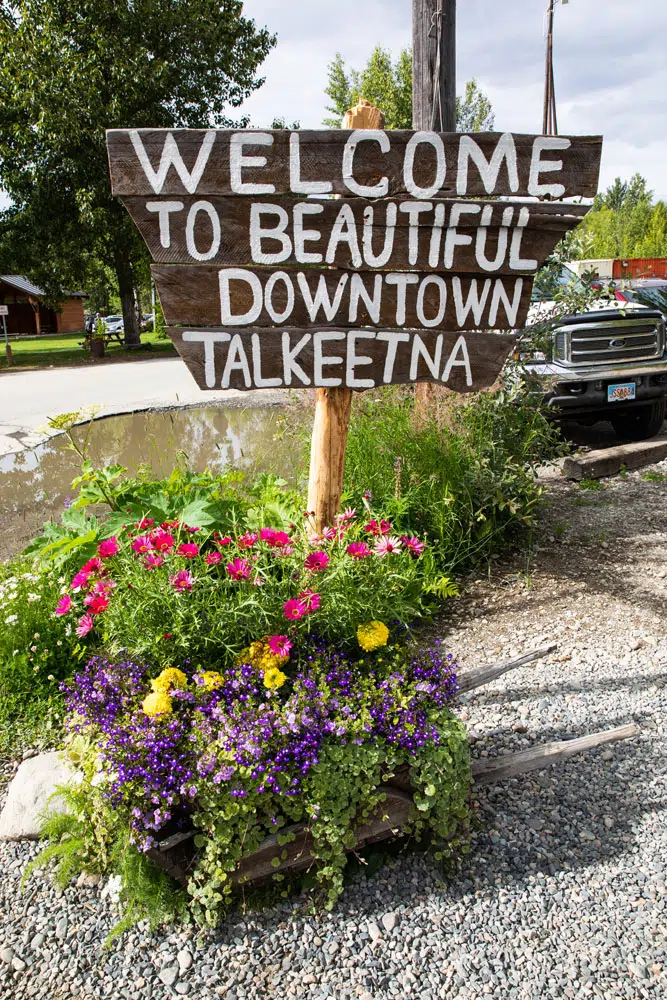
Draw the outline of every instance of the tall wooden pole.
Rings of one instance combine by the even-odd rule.
[[[417,130],[456,132],[456,0],[412,0],[413,20],[413,128]],[[436,397],[436,386],[431,383],[418,383],[415,388],[415,414],[420,421],[426,418]]]
[[[543,134],[549,134],[558,135],[554,79],[553,56],[553,37],[555,0],[550,0],[547,15],[548,20],[547,31],[545,79],[543,121]]]
[[[308,509],[314,516],[316,530],[320,531],[325,527],[333,524],[335,516],[339,510],[342,492],[346,445],[351,411],[352,390],[348,388],[318,388],[311,444],[311,452],[308,497]],[[346,129],[376,129],[384,127],[384,116],[380,110],[371,106],[368,101],[361,99],[358,105],[348,111],[341,126]]]

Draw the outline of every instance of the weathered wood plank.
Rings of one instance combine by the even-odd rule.
[[[463,693],[477,689],[504,675],[510,671],[532,663],[548,655],[558,648],[555,643],[523,655],[519,658],[499,664],[481,668],[462,674],[458,674],[459,693]]]
[[[167,332],[201,389],[303,388],[308,387],[367,389],[377,385],[436,380],[457,392],[474,392],[493,384],[515,342],[514,336],[485,333],[460,334],[455,332],[363,330],[302,331],[291,328],[284,330],[251,328],[238,330],[176,328]]]
[[[579,753],[605,744],[639,736],[641,729],[634,723],[622,727],[569,740],[552,742],[520,752],[486,760],[477,760],[472,763],[472,771],[475,784],[489,783],[515,776],[552,765]]]
[[[204,263],[237,266],[253,263],[294,267],[316,265],[394,270],[438,270],[500,274],[531,273],[544,262],[561,238],[581,221],[589,210],[587,206],[535,202],[431,200],[418,202],[413,199],[375,200],[352,198],[333,200],[280,197],[253,199],[213,196],[205,200],[190,195],[175,199],[129,196],[122,199],[156,263]]]
[[[219,268],[206,265],[152,265],[152,273],[168,325],[217,326],[240,328],[245,326],[310,328],[371,326],[401,329],[514,329],[524,325],[528,316],[533,277],[476,277],[453,275],[428,275],[320,270],[285,271],[277,268]]]
[[[597,193],[602,137],[549,137],[519,134],[481,133],[469,134],[369,130],[365,135],[347,130],[261,131],[126,129],[106,132],[114,195],[270,195],[290,193],[334,193],[372,198],[408,194],[416,197],[508,195],[558,198],[573,196],[592,197]]]

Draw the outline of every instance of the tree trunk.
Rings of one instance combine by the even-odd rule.
[[[131,262],[121,257],[116,257],[115,268],[118,281],[122,312],[124,324],[124,343],[127,348],[133,348],[140,345],[140,331],[136,312],[134,283]]]

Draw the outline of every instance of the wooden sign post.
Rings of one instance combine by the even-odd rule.
[[[464,393],[491,387],[527,318],[534,276],[564,234],[579,223],[589,207],[560,200],[575,196],[592,198],[596,192],[602,145],[600,137],[549,137],[510,134],[383,130],[381,112],[364,102],[351,111],[343,129],[328,131],[110,129],[107,137],[113,193],[122,199],[154,258],[152,270],[172,341],[202,389],[316,388],[317,396],[308,502],[320,527],[332,521],[340,501],[351,393],[389,384],[431,382]]]

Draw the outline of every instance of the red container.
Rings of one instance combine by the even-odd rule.
[[[667,258],[621,258],[613,261],[613,279],[619,279],[657,278],[667,279]]]

